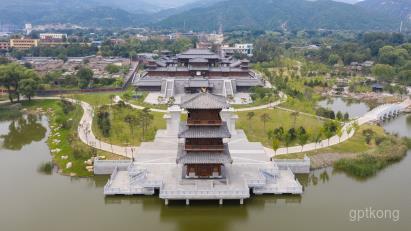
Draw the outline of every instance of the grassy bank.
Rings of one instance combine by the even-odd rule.
[[[330,161],[325,164],[329,166],[333,165],[335,169],[357,177],[365,177],[373,175],[391,163],[399,160],[405,155],[409,145],[409,141],[404,138],[400,138],[394,135],[385,133],[383,128],[375,125],[362,125],[352,138],[342,143],[329,147],[310,152],[282,155],[275,157],[278,159],[301,159],[306,155],[312,158],[312,167],[321,166],[316,161],[322,161],[326,158],[333,157]]]
[[[110,128],[110,132],[105,135],[102,130],[98,125],[98,112],[96,112],[94,117],[92,126],[93,132],[97,138],[105,142],[115,144],[115,145],[126,146],[131,145],[136,146],[140,145],[142,141],[151,141],[153,140],[158,129],[163,129],[166,127],[166,123],[163,117],[164,113],[150,112],[153,117],[152,121],[148,125],[143,138],[143,132],[142,125],[137,123],[133,126],[126,122],[126,116],[133,115],[137,120],[139,117],[139,113],[141,110],[134,109],[129,106],[125,105],[123,106],[115,105],[108,107],[108,106],[98,109],[99,110],[109,111]]]
[[[86,102],[93,106],[97,106],[106,105],[112,103],[112,99],[113,99],[115,95],[119,95],[122,93],[120,92],[103,92],[101,93],[92,93],[78,94],[66,95],[65,97],[74,99]]]
[[[298,128],[302,126],[305,128],[308,134],[314,134],[319,132],[324,122],[315,118],[303,115],[294,115],[290,112],[277,109],[265,109],[254,111],[255,115],[251,119],[246,115],[250,112],[237,112],[239,118],[237,122],[237,127],[244,130],[247,136],[250,141],[256,141],[261,142],[265,146],[271,148],[272,144],[268,137],[267,132],[276,128],[283,127],[285,131],[293,127]],[[261,118],[262,114],[266,114],[269,116],[269,120],[266,123],[264,129],[264,123]],[[290,146],[295,144],[295,140]],[[285,146],[283,142],[281,145]]]
[[[93,174],[86,170],[86,166],[84,162],[94,156],[104,156],[108,159],[123,159],[123,157],[106,152],[94,149],[81,142],[81,141],[78,137],[77,128],[83,112],[82,108],[78,105],[67,104],[65,107],[59,100],[35,100],[30,102],[26,101],[22,102],[23,107],[29,110],[38,110],[39,107],[46,113],[49,119],[49,124],[51,129],[48,140],[48,144],[51,151],[53,161],[59,168],[62,174],[80,176],[89,176]],[[66,168],[67,163],[72,162],[72,168]]]

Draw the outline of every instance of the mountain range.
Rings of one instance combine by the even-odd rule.
[[[20,25],[29,22],[34,24],[57,23],[71,23],[89,27],[100,27],[104,28],[138,26],[144,26],[182,30],[207,31],[217,30],[221,24],[226,30],[239,29],[253,29],[270,30],[283,28],[294,29],[321,29],[378,30],[398,30],[402,20],[404,29],[411,28],[411,0],[366,0],[358,2],[358,0],[268,0],[115,0],[26,0],[0,0],[0,23],[9,23]]]

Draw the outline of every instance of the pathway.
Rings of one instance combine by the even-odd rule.
[[[302,145],[286,148],[279,148],[276,152],[272,149],[268,148],[265,148],[267,155],[271,156],[288,154],[305,152],[327,147],[335,145],[345,141],[352,137],[355,133],[353,124],[356,123],[359,125],[365,124],[365,123],[378,121],[386,115],[393,115],[402,111],[411,106],[411,99],[407,99],[401,103],[393,104],[385,104],[378,107],[368,112],[362,116],[355,120],[348,123],[345,123],[342,129],[342,135],[340,138],[337,134],[329,139],[323,140],[318,143],[312,143],[301,146]]]
[[[264,148],[268,156],[271,156],[288,154],[305,152],[331,146],[345,141],[353,136],[355,132],[353,128],[353,123],[357,123],[360,125],[370,122],[375,121],[381,117],[382,113],[388,114],[392,111],[402,111],[411,106],[411,100],[408,99],[403,102],[396,104],[382,105],[376,108],[357,119],[351,122],[344,124],[341,137],[335,136],[317,143],[311,143],[307,144],[302,147],[301,145],[292,147],[278,149],[276,152],[272,149],[268,148]],[[97,149],[114,153],[121,156],[130,157],[137,152],[140,147],[136,146],[132,147],[124,147],[107,143],[97,139],[93,133],[92,128],[92,122],[94,114],[92,106],[86,102],[74,100],[76,99],[65,98],[65,100],[74,103],[78,103],[82,107],[84,112],[79,124],[78,131],[79,137],[82,142]],[[278,103],[278,101],[274,103],[246,109],[253,110],[257,110],[265,107],[266,108]],[[33,99],[62,99],[59,97],[36,97]],[[142,109],[145,107],[129,104],[134,108],[138,109]],[[166,113],[166,110],[156,109],[151,109],[153,111]],[[6,102],[0,100],[0,104]]]

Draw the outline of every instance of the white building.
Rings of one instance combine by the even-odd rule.
[[[31,33],[33,29],[32,24],[28,23],[26,24],[25,25],[25,29],[24,29],[26,33],[26,35],[32,34]]]
[[[57,33],[40,33],[40,39],[43,40],[53,39],[54,41],[54,39],[58,40],[62,40],[67,38],[67,34]]]
[[[223,45],[221,48],[221,50],[224,56],[228,56],[232,55],[236,53],[244,54],[248,56],[252,56],[253,54],[253,44],[248,43],[246,44],[234,44],[233,48],[228,45]]]

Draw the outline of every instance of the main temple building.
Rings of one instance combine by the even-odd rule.
[[[248,60],[236,60],[232,58],[225,58],[207,49],[190,49],[185,52],[172,57],[163,57],[157,60],[150,60],[146,63],[144,72],[134,79],[134,85],[141,90],[161,92],[162,97],[166,98],[187,93],[197,93],[204,89],[211,93],[227,97],[233,96],[238,92],[247,92],[251,87],[258,86],[263,86],[263,81],[257,74],[250,69]]]

